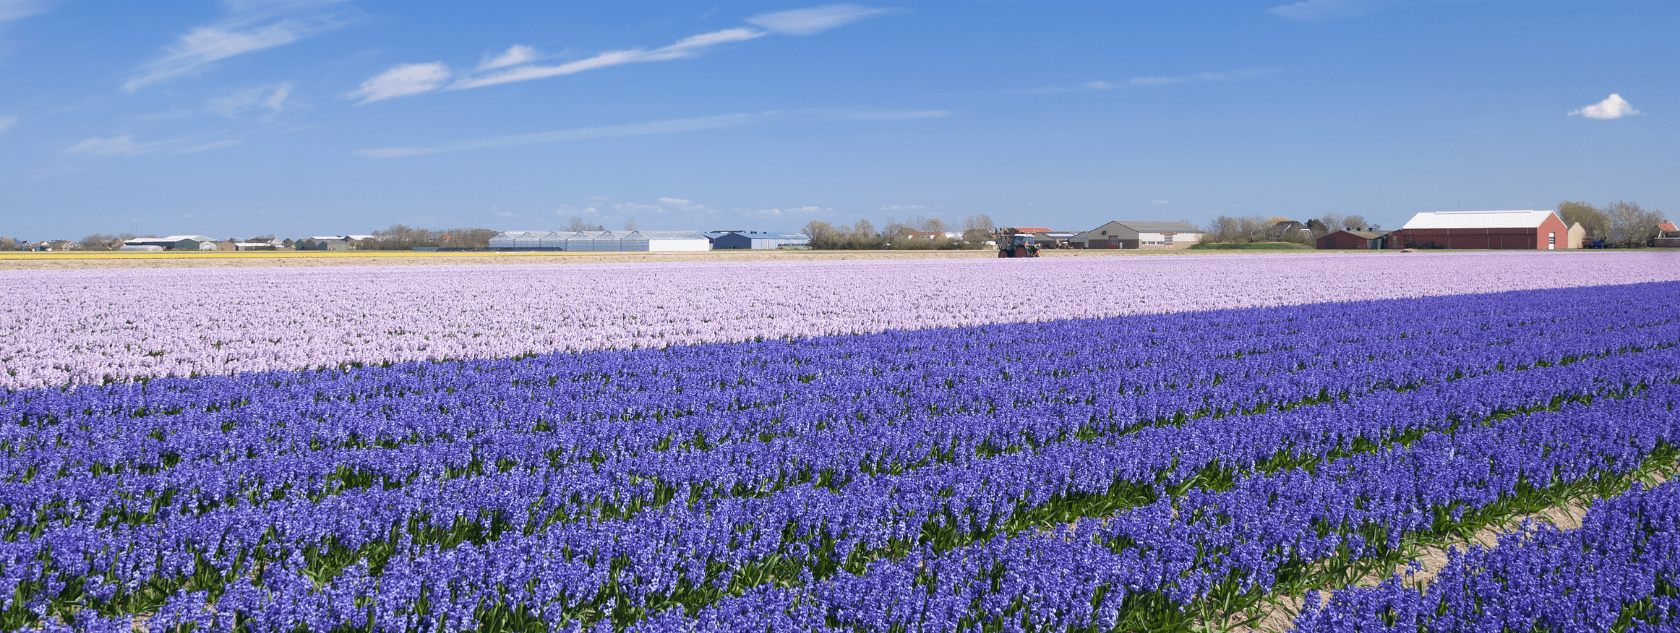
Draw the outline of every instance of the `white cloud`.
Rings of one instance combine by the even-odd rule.
[[[1153,76],[1135,77],[1128,80],[1127,84],[1135,86],[1149,86],[1173,84],[1227,81],[1256,78],[1270,75],[1276,72],[1276,68],[1252,68],[1240,70],[1221,72],[1206,72],[1189,75],[1173,76]]]
[[[704,211],[709,209],[705,205],[686,199],[668,197],[661,197],[657,199],[661,204],[675,208],[684,211]]]
[[[197,27],[178,37],[174,45],[167,47],[163,56],[141,65],[124,84],[124,91],[133,92],[148,84],[195,71],[210,63],[238,55],[284,45],[323,32],[344,26],[350,21],[343,13],[318,11],[319,7],[333,3],[337,0],[286,2],[230,2],[234,11],[228,18],[216,24]]]
[[[359,105],[390,98],[427,92],[436,89],[449,79],[451,72],[443,62],[430,63],[406,64],[395,66],[378,75],[363,82],[357,90],[348,94],[348,98],[361,98]]]
[[[242,139],[228,139],[204,143],[186,138],[172,139],[142,143],[134,141],[131,134],[108,138],[90,138],[63,150],[65,153],[95,155],[115,155],[132,156],[148,154],[180,155],[230,147],[243,143]]]
[[[96,155],[134,155],[146,153],[139,144],[134,142],[131,134],[107,139],[103,138],[90,138],[63,150],[68,153],[80,153]]]
[[[613,204],[614,210],[632,214],[644,212],[663,214],[668,213],[669,211],[657,205],[649,205],[630,202]]]
[[[805,206],[790,208],[777,208],[754,210],[742,210],[741,214],[750,217],[779,218],[786,217],[809,217],[833,215],[833,209],[828,207]]]
[[[532,47],[515,45],[496,57],[483,60],[477,67],[477,71],[497,71],[474,77],[464,77],[447,86],[449,90],[460,90],[548,78],[621,65],[690,58],[718,45],[755,39],[771,33],[794,35],[810,35],[895,10],[869,7],[852,4],[836,4],[825,6],[763,14],[748,18],[747,22],[763,29],[737,27],[690,36],[665,47],[652,49],[636,48],[603,52],[587,58],[559,64],[537,65],[530,63],[541,57]],[[397,96],[430,91],[434,86],[388,95]]]
[[[1617,94],[1611,94],[1608,98],[1596,104],[1591,105],[1569,112],[1569,116],[1582,116],[1588,118],[1605,120],[1619,118],[1623,116],[1641,114],[1638,110],[1634,109],[1628,102]]]
[[[522,45],[514,45],[501,54],[493,58],[485,58],[476,68],[481,71],[520,65],[534,61],[541,57],[534,48]]]
[[[633,49],[605,52],[589,58],[561,64],[545,66],[529,65],[474,78],[464,78],[448,87],[452,90],[467,89],[574,74],[580,72],[626,64],[678,59],[696,56],[707,47],[725,43],[748,40],[763,36],[766,32],[743,28],[733,28],[689,37],[669,46],[651,50]]]
[[[917,204],[913,205],[890,205],[881,207],[881,210],[892,211],[904,211],[926,209],[925,205]]]
[[[1167,200],[1161,199],[1157,199],[1149,202],[1149,204],[1164,205],[1171,204],[1171,202]]]
[[[37,0],[0,0],[0,22],[24,18],[37,14],[45,10],[44,3]]]
[[[292,89],[292,85],[288,82],[273,86],[264,86],[243,90],[228,96],[208,101],[204,111],[229,118],[234,118],[244,111],[260,107],[269,110],[269,116],[279,113],[285,109],[286,101]]]
[[[1172,76],[1146,76],[1134,77],[1123,82],[1113,82],[1105,80],[1094,80],[1075,85],[1050,85],[1024,89],[1011,89],[947,94],[1033,95],[1056,94],[1100,90],[1106,90],[1174,84],[1241,80],[1269,76],[1278,73],[1278,68],[1252,68],[1223,72],[1206,72],[1188,75]]]
[[[748,23],[778,33],[793,35],[810,35],[862,20],[874,16],[891,12],[893,9],[876,8],[847,3],[843,3],[810,8],[791,10],[763,14],[747,18]]]
[[[18,118],[15,116],[0,116],[0,133],[5,133],[17,122]]]
[[[940,118],[949,116],[950,112],[942,110],[926,110],[924,111],[897,111],[875,112],[856,112],[844,114],[844,118],[867,120],[900,120],[934,118]]]
[[[750,124],[754,118],[746,113],[714,116],[566,130],[465,140],[432,147],[397,147],[362,150],[353,153],[370,158],[386,158],[440,153],[466,150],[541,144],[599,138],[652,135],[733,127]]]
[[[498,218],[511,219],[519,218],[519,215],[508,212],[498,212],[496,215]]]
[[[1268,13],[1289,19],[1312,22],[1365,15],[1379,9],[1382,5],[1391,4],[1396,0],[1305,0],[1291,4],[1277,6],[1267,9]]]

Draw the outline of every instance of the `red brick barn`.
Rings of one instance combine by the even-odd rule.
[[[1383,248],[1387,233],[1382,231],[1367,231],[1344,230],[1331,233],[1316,239],[1316,248],[1320,250],[1375,250]]]
[[[1513,211],[1455,211],[1418,213],[1400,229],[1389,234],[1387,248],[1511,249],[1553,250],[1570,248],[1569,229],[1556,214],[1549,210],[1517,210]]]

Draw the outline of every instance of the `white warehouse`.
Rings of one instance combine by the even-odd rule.
[[[711,251],[711,241],[697,232],[671,231],[634,231],[617,233],[610,231],[508,231],[490,239],[488,245],[491,250],[513,251],[621,252],[626,251]]]

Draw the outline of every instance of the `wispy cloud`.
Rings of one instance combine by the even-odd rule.
[[[890,111],[868,112],[851,112],[840,115],[844,118],[866,120],[903,120],[947,117],[950,113],[944,110],[924,110],[922,111]]]
[[[46,3],[40,0],[0,0],[0,28],[7,22],[32,16],[45,11]]]
[[[1640,114],[1638,110],[1634,109],[1631,104],[1617,94],[1611,94],[1608,98],[1598,103],[1583,107],[1567,113],[1571,116],[1582,116],[1586,118],[1606,120],[1619,118],[1624,116]]]
[[[361,98],[360,105],[395,97],[421,93],[433,90],[440,86],[450,78],[451,72],[443,62],[430,63],[404,64],[393,67],[361,84],[359,89],[348,94],[349,99]]]
[[[658,205],[653,205],[630,202],[618,203],[613,205],[614,210],[624,213],[632,215],[640,213],[645,213],[666,214],[670,211]]]
[[[663,205],[687,212],[693,212],[710,211],[706,205],[691,200],[671,197],[660,197],[657,201]]]
[[[835,214],[831,207],[805,206],[801,207],[760,209],[754,210],[738,210],[741,214],[748,217],[763,218],[798,218],[827,216]]]
[[[925,209],[926,205],[917,204],[913,205],[893,205],[883,206],[879,209],[886,211],[909,211]]]
[[[689,37],[669,46],[651,50],[635,49],[606,52],[586,59],[549,66],[529,65],[478,77],[461,79],[448,87],[452,90],[467,89],[574,74],[580,72],[626,64],[669,60],[693,57],[709,47],[725,43],[754,39],[763,36],[766,32],[743,28],[734,28]]]
[[[988,95],[1038,95],[1093,91],[1102,91],[1176,84],[1231,81],[1261,78],[1277,74],[1280,69],[1267,67],[1243,69],[1231,71],[1197,73],[1186,75],[1164,76],[1140,76],[1120,81],[1094,80],[1075,85],[1047,85],[1034,88],[997,90],[960,93],[953,94]]]
[[[429,147],[396,147],[361,150],[354,153],[369,158],[388,158],[492,148],[554,143],[587,139],[665,134],[743,126],[751,123],[755,117],[746,113],[671,120],[632,124],[572,129],[537,133],[501,136],[460,141]]]
[[[792,35],[811,35],[859,21],[871,17],[896,11],[892,9],[870,7],[847,3],[843,3],[810,8],[790,10],[757,15],[746,19],[748,23],[774,32]]]
[[[532,47],[521,45],[514,45],[504,52],[493,58],[486,57],[476,68],[481,71],[489,70],[524,64],[540,59],[541,55]]]
[[[227,139],[208,142],[186,138],[172,139],[142,143],[134,141],[132,134],[108,138],[89,138],[65,149],[64,153],[91,155],[110,155],[131,156],[151,154],[179,155],[232,147],[241,143],[243,139]]]
[[[1313,22],[1366,15],[1399,0],[1306,0],[1268,8],[1267,12],[1277,16],[1300,21]]]
[[[691,36],[660,48],[633,48],[607,51],[582,59],[556,64],[533,64],[542,57],[533,47],[514,45],[499,55],[483,59],[474,70],[478,75],[462,77],[447,85],[446,90],[462,90],[569,75],[587,71],[629,64],[674,60],[695,57],[716,46],[756,39],[770,34],[811,35],[896,10],[850,4],[836,4],[757,15],[745,20],[754,27],[734,27]],[[443,80],[403,83],[403,91],[394,91],[385,96],[365,99],[364,103],[386,98],[429,92],[443,86]],[[440,62],[429,64],[410,64],[403,67],[425,66],[436,76],[448,77],[449,68]],[[382,75],[369,80],[370,84],[381,79]]]
[[[1188,75],[1170,76],[1153,76],[1135,77],[1127,80],[1127,85],[1138,86],[1151,86],[1175,84],[1229,81],[1258,78],[1267,76],[1277,73],[1277,68],[1252,68],[1240,70],[1223,72],[1205,72]],[[1104,82],[1091,82],[1095,84],[1105,84],[1102,88],[1112,88]]]
[[[235,118],[242,113],[252,109],[261,108],[269,110],[264,119],[270,119],[284,110],[292,89],[290,81],[276,85],[262,86],[239,91],[228,96],[209,100],[204,111],[228,118]]]
[[[15,116],[0,116],[0,133],[6,133],[19,119]]]
[[[351,20],[346,12],[328,9],[328,5],[335,4],[341,0],[284,0],[269,2],[230,2],[231,15],[221,22],[193,28],[165,50],[162,56],[140,66],[123,85],[124,91],[133,92],[149,84],[196,71],[210,63],[238,55],[285,45],[307,37],[344,26]]]
[[[1149,204],[1164,205],[1171,204],[1172,201],[1161,199],[1150,200]]]

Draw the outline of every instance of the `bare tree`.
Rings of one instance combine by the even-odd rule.
[[[983,213],[965,217],[962,223],[963,241],[977,247],[992,239],[995,226],[991,218]]]
[[[1572,226],[1577,223],[1581,224],[1586,233],[1585,240],[1604,240],[1609,235],[1611,222],[1609,216],[1604,212],[1585,202],[1563,201],[1557,207],[1558,214],[1566,226]]]
[[[565,230],[574,232],[587,231],[605,231],[606,229],[600,225],[587,222],[581,217],[577,216],[573,216],[568,219],[567,227]]]
[[[627,218],[624,225],[624,230],[627,232],[634,232],[638,230],[638,226],[634,217],[630,218]]]
[[[1319,220],[1324,226],[1327,233],[1343,230],[1347,225],[1343,215],[1335,213],[1331,213],[1320,216]]]
[[[1344,228],[1351,230],[1363,230],[1369,227],[1367,221],[1362,215],[1355,214],[1347,216],[1343,222]]]
[[[1606,205],[1603,212],[1608,216],[1610,223],[1609,238],[1613,242],[1625,245],[1637,246],[1656,236],[1658,230],[1656,225],[1667,220],[1662,212],[1654,210],[1647,210],[1636,203],[1618,200]]]

